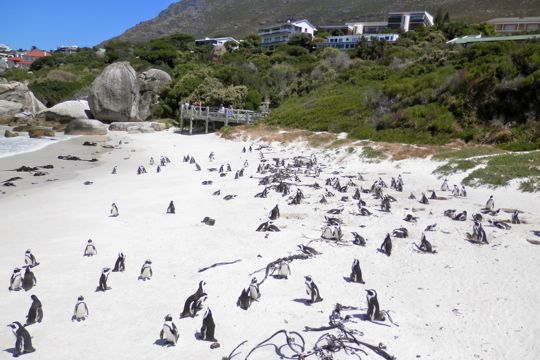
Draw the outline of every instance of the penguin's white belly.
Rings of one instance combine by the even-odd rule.
[[[86,316],[86,312],[84,306],[85,305],[81,305],[77,306],[77,309],[75,314],[77,319],[84,318]]]
[[[89,255],[95,255],[96,253],[95,249],[92,247],[88,247],[86,250],[86,254]]]
[[[279,270],[279,273],[277,273],[281,276],[288,276],[290,273],[289,268],[286,266],[281,266]]]
[[[250,287],[249,293],[251,298],[254,299],[258,299],[259,295],[257,289],[255,287],[251,286]]]
[[[144,268],[141,275],[142,278],[150,278],[151,276],[150,272],[150,268]]]
[[[17,276],[13,281],[11,288],[14,290],[16,289],[20,289],[22,286],[22,281],[21,276]]]
[[[176,343],[176,338],[174,334],[173,334],[168,326],[164,326],[163,329],[163,335],[164,339],[170,342],[175,343]]]

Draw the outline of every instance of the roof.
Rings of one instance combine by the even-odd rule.
[[[265,30],[283,26],[286,25],[293,25],[298,27],[298,25],[297,24],[301,22],[305,22],[309,24],[315,30],[317,30],[315,26],[310,22],[306,19],[302,19],[298,20],[291,20],[284,22],[276,24],[268,25],[269,26],[260,27],[258,30],[259,32]]]
[[[31,57],[41,57],[50,56],[50,54],[48,52],[39,50],[31,50],[31,51],[26,53],[24,56]]]
[[[297,20],[291,21],[291,23],[296,24],[303,22],[305,22],[315,30],[317,30],[317,29],[311,22],[306,19],[299,19],[301,20]]]
[[[495,18],[487,21],[487,23],[536,23],[540,23],[540,16],[535,16],[537,17],[517,17],[499,18]]]
[[[350,22],[346,23],[347,25],[352,26],[358,25],[369,26],[388,26],[388,22],[387,21],[367,22],[359,21],[357,22]]]
[[[534,34],[530,35],[516,35],[508,36],[486,37],[481,37],[481,35],[466,36],[454,39],[447,42],[447,44],[463,44],[485,42],[508,41],[517,41],[536,40],[536,39],[540,40],[540,34]]]

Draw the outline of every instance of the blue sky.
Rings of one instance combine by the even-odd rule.
[[[153,18],[175,1],[171,0],[88,0],[84,1],[76,0],[0,0],[0,42],[9,46],[14,49],[28,49],[34,45],[41,49],[51,50],[61,45],[93,46],[107,39],[120,34],[124,31],[142,21]]]

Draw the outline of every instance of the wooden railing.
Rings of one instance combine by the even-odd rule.
[[[195,106],[181,106],[180,117],[180,123],[181,131],[183,128],[184,120],[188,120],[190,123],[190,134],[192,133],[193,125],[193,121],[205,121],[205,130],[208,134],[208,126],[209,122],[215,123],[216,122],[221,122],[226,125],[233,124],[253,124],[264,118],[268,114],[266,113],[242,109],[220,108],[215,108]]]

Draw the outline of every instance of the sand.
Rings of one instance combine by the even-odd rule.
[[[530,230],[540,230],[539,195],[520,193],[514,186],[500,189],[468,188],[468,198],[454,198],[448,193],[436,192],[449,200],[430,201],[426,206],[408,198],[409,194],[440,188],[442,180],[431,174],[438,163],[423,159],[363,163],[357,151],[311,149],[300,143],[274,144],[264,152],[266,158],[316,154],[320,162],[328,165],[317,181],[323,189],[302,188],[307,198],[298,206],[287,205],[287,199],[271,190],[267,199],[253,198],[260,190],[256,172],[260,152],[241,153],[251,142],[224,140],[213,134],[188,136],[168,132],[151,134],[110,133],[109,138],[98,138],[98,147],[82,147],[83,137],[61,142],[36,152],[0,159],[0,169],[52,164],[56,167],[44,178],[2,171],[0,182],[12,176],[24,176],[15,187],[0,187],[0,226],[2,230],[0,270],[6,287],[0,293],[0,324],[24,320],[34,293],[43,301],[44,322],[28,326],[36,352],[23,357],[42,360],[81,359],[220,359],[245,340],[237,359],[244,359],[251,348],[280,329],[301,332],[305,326],[324,326],[336,303],[362,308],[366,307],[365,289],[377,289],[381,309],[388,310],[398,325],[383,326],[358,318],[349,326],[363,332],[362,340],[377,345],[381,342],[396,359],[537,359],[540,351],[540,315],[536,307],[540,293],[538,270],[540,247],[525,241],[534,237]],[[319,238],[327,210],[342,205],[346,208],[341,216],[346,247],[318,241],[309,244],[323,254],[312,259],[290,263],[292,274],[287,280],[267,279],[261,286],[261,299],[245,311],[235,306],[241,290],[249,285],[253,273],[275,259],[300,253],[295,246]],[[357,210],[355,201],[341,202],[339,193],[325,205],[318,204],[331,171],[341,171],[340,176],[362,174],[366,181],[352,180],[367,188],[380,176],[389,184],[391,176],[402,174],[405,184],[403,193],[387,190],[397,201],[389,214],[378,211],[379,201],[362,194],[374,216],[362,217],[351,214]],[[468,210],[469,214],[477,212],[493,194],[497,208],[519,208],[526,223],[505,231],[484,225],[490,244],[479,246],[464,241],[465,232],[472,232],[472,221],[456,222],[442,216],[444,209]],[[186,298],[196,290],[199,280],[205,280],[220,346],[217,350],[194,336],[201,328],[202,317],[178,319]],[[41,263],[34,271],[39,284],[28,292],[8,292],[11,270],[23,265],[25,249],[31,249]],[[176,348],[156,345],[165,314],[171,313],[181,335]],[[95,293],[102,267],[112,267],[119,252],[126,254],[126,272],[110,274],[111,291]],[[394,240],[393,254],[389,257],[376,251],[387,233],[400,226],[409,228],[410,238]],[[277,233],[259,233],[255,230],[277,203],[282,217],[274,222],[283,230]],[[421,254],[414,250],[424,227],[437,222],[437,231],[425,233],[437,251],[435,255]],[[324,300],[311,306],[305,306],[305,275],[312,275]],[[84,323],[70,321],[78,295],[84,295],[91,315]],[[345,282],[354,258],[360,259],[365,285]],[[0,339],[0,358],[10,358],[15,339],[6,327]],[[145,259],[152,259],[154,278],[145,282],[136,280]],[[158,160],[163,154],[172,160],[159,174],[148,162],[151,156]],[[89,259],[82,256],[87,239],[93,239],[99,254]],[[68,154],[100,160],[95,163],[64,161],[55,157]],[[252,354],[249,359],[277,359],[268,346]],[[230,163],[233,171],[223,178],[206,169]],[[351,231],[356,231],[368,239],[366,247],[351,246]],[[321,333],[302,332],[310,349]],[[198,272],[199,268],[239,259],[238,263]],[[249,163],[244,177],[234,181],[234,172],[242,167],[246,159]],[[203,171],[181,160],[188,153],[194,156]],[[401,221],[407,213],[421,217],[416,225]],[[114,219],[108,216],[111,203],[117,203],[120,216]],[[171,199],[176,204],[176,215],[164,214]],[[216,220],[214,227],[200,223],[206,215]],[[464,174],[449,177],[450,186],[460,181]],[[149,173],[137,176],[137,166],[144,165]],[[123,142],[117,149],[103,149],[102,144],[116,145]],[[497,219],[510,219],[510,214],[501,212]],[[334,359],[350,359],[341,351]],[[228,194],[238,195],[231,201],[222,200]],[[216,159],[209,163],[208,154],[213,150]],[[380,358],[370,351],[365,359]],[[314,178],[301,177],[305,183],[313,183]],[[213,185],[200,185],[204,180],[213,180]],[[358,315],[366,311],[356,310],[347,314]],[[119,173],[110,174],[116,164]],[[219,188],[221,196],[211,196]],[[265,272],[254,274],[261,280]],[[355,190],[349,187],[349,200]]]

